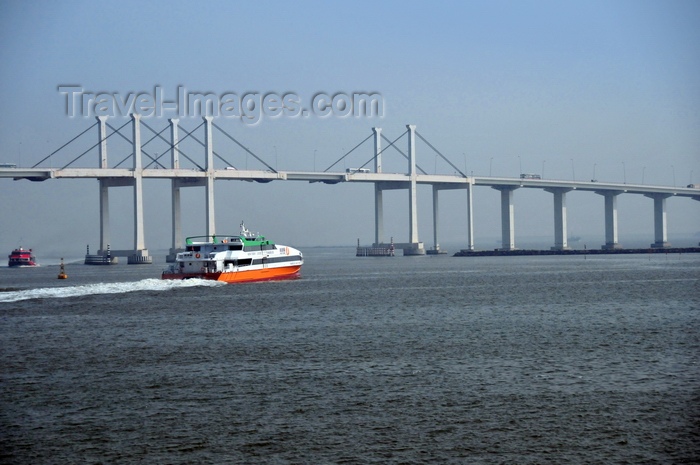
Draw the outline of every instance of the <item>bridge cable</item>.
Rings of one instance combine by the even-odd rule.
[[[338,163],[363,144],[374,135],[370,133],[370,135],[345,154],[339,159],[328,167],[322,172],[326,172],[329,170]]]
[[[196,166],[202,171],[204,171],[203,167],[193,160],[182,151],[180,149],[180,154],[182,155]],[[186,134],[186,136],[178,140],[178,144],[184,140],[192,134],[186,130],[180,126],[180,127]],[[115,167],[117,167],[133,155],[133,152],[125,158],[120,161]],[[193,133],[195,131],[205,124],[202,122],[199,126],[192,130]],[[170,146],[172,149],[172,144],[164,139]]]
[[[202,170],[204,169],[195,162],[182,150],[181,150],[179,146],[181,141],[185,140],[190,134],[185,129],[180,126],[186,134],[186,136],[178,140],[178,152],[184,157],[191,162],[197,166]],[[173,144],[162,136],[158,135],[160,138],[168,144],[169,151],[175,148]],[[147,128],[153,132],[156,132],[152,129],[146,123],[142,122]],[[169,127],[167,126],[157,134],[160,134]],[[193,130],[194,132],[205,123],[203,123]],[[164,152],[161,156],[165,154]]]
[[[149,139],[149,140],[142,144],[142,148],[154,140],[158,137],[164,138],[160,135],[170,126],[167,126],[162,130],[158,133],[155,133],[155,131],[143,123],[150,131],[154,132],[154,136]],[[166,167],[162,165],[158,160],[163,157],[167,152],[166,150],[159,155],[155,154],[153,155],[157,155],[154,160],[144,167],[145,169],[149,168],[152,164],[156,163],[165,169]]]
[[[353,172],[355,173],[366,166],[368,164],[376,158],[376,156],[372,156],[370,159],[363,164],[356,170]],[[389,146],[392,146],[394,141],[395,142],[408,132],[409,131],[405,131],[405,132],[392,142],[391,141]],[[380,155],[383,153],[384,149],[383,149],[376,155]],[[389,140],[385,138],[387,141]]]
[[[104,140],[106,140],[114,134],[115,133],[112,133],[89,148],[77,157],[61,168],[61,169],[65,169],[66,168],[86,154],[94,148],[101,144]],[[120,127],[120,129],[130,123],[128,120],[125,124]],[[96,125],[100,123],[95,123],[95,125]]]
[[[195,131],[201,127],[206,123],[202,122],[190,132],[187,131],[187,130],[180,126],[180,130],[181,129],[186,133],[185,137],[179,139],[178,141],[178,145],[186,139],[191,136],[192,136],[194,140],[196,138],[191,134]],[[181,154],[196,166],[202,171],[204,171],[204,168],[181,151],[180,150],[180,154]]]
[[[400,153],[408,160],[409,160],[409,156],[397,147],[394,144],[404,135],[408,133],[408,129],[393,141],[391,141],[382,134],[382,138],[388,142],[389,142],[390,146],[392,147]],[[416,163],[416,168],[420,170],[423,174],[428,174],[425,170]]]
[[[278,171],[270,166],[265,161],[260,158],[230,135],[215,123],[212,121],[212,125],[220,131],[231,140],[241,147],[244,150],[255,158],[263,164],[270,170],[275,173],[278,173]]]
[[[415,131],[415,134],[422,140],[433,150],[442,158],[452,167],[464,177],[469,177],[464,173],[456,166],[449,160],[422,136],[417,132],[419,131]]]
[[[158,137],[168,144],[170,151],[174,148],[173,144],[162,136],[160,134],[170,127],[168,125],[162,130],[158,133],[144,122],[142,123],[145,127],[150,130],[156,135],[144,144],[145,145],[152,141],[156,137]],[[178,148],[178,152],[182,155],[197,166],[202,170],[204,169],[196,163],[182,151]],[[178,144],[188,136],[192,134],[187,132],[183,127],[182,129],[188,134],[183,138],[178,140]],[[162,154],[157,157],[156,161],[163,156],[167,152],[163,152]],[[195,128],[192,132],[196,131],[200,127],[205,123],[201,123],[197,128]],[[153,163],[149,163],[146,168],[152,164]]]
[[[143,148],[146,144],[152,140],[154,139],[152,137],[152,139],[148,141],[144,144],[141,144],[141,152],[147,156],[153,161],[155,161],[153,157],[146,151]],[[133,144],[133,141],[132,141],[128,138],[119,132],[119,129],[114,131],[128,142],[132,144]],[[133,155],[134,155],[134,152],[130,154],[116,165],[115,168],[117,167],[127,159]],[[112,129],[115,129],[108,123],[105,124]],[[165,169],[165,166],[160,163],[158,163],[159,165]],[[123,126],[118,129],[125,127]]]
[[[232,166],[232,164],[231,164],[221,156],[212,148],[212,154],[225,163],[230,166]],[[206,144],[201,141],[191,133],[187,134],[192,136],[192,138],[201,145],[206,148]],[[197,129],[202,125],[205,123],[202,123]]]
[[[187,131],[184,127],[180,126],[178,127],[186,133],[185,137],[179,138],[178,145],[188,137],[191,137],[197,142],[204,147],[207,146],[192,134],[206,123],[202,122],[196,127],[191,131]],[[204,168],[200,165],[178,148],[180,154],[184,156],[188,160],[200,169],[198,170],[204,171]],[[125,158],[115,166],[118,166],[132,156],[133,152]],[[158,135],[162,139],[167,143],[172,150],[173,145],[163,137]],[[214,151],[213,150],[213,154],[217,155],[217,157],[226,163],[229,163]],[[146,124],[142,122],[148,129],[155,133],[155,131]],[[153,138],[146,142],[147,143],[154,139]],[[154,158],[147,154],[152,160]],[[161,134],[165,129],[160,132]],[[162,153],[158,158],[163,155]]]
[[[31,168],[35,168],[40,164],[45,161],[53,155],[80,137],[94,127],[100,123],[96,122],[85,130],[79,134],[56,150],[40,161],[33,166]]]
[[[385,149],[392,146],[408,159],[409,157],[393,144],[409,131],[407,130],[399,136],[393,141],[389,141],[383,134],[382,136],[390,145],[382,149],[377,155],[381,155]],[[369,136],[349,152],[324,171],[325,172],[336,164],[345,157],[369,139],[373,134]],[[369,163],[375,159],[375,155],[363,164],[356,170],[353,172],[356,172],[360,169],[365,167]],[[428,174],[423,170],[417,164],[417,166],[424,174]]]

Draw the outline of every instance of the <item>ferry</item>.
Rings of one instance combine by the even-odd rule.
[[[176,255],[175,263],[162,273],[162,279],[173,279],[178,280],[196,278],[234,283],[298,278],[303,262],[303,254],[298,250],[288,246],[276,244],[262,236],[251,232],[241,223],[240,235],[227,235],[195,236],[186,238],[185,251]]]
[[[17,249],[13,250],[9,256],[8,267],[31,267],[40,266],[36,263],[36,259],[33,254],[32,249],[27,250],[20,247]]]

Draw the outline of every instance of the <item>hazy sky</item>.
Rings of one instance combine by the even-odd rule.
[[[700,183],[700,4],[696,1],[605,1],[307,2],[104,2],[0,1],[0,129],[0,162],[31,166],[95,122],[93,117],[66,116],[66,97],[57,91],[60,85],[77,85],[87,92],[116,94],[151,93],[160,85],[167,99],[174,99],[179,85],[192,92],[297,94],[305,103],[317,93],[377,92],[384,98],[384,117],[265,117],[255,126],[227,117],[215,121],[273,166],[293,170],[324,169],[379,126],[390,139],[398,137],[409,123],[461,168],[480,175],[517,176],[521,170],[559,179],[590,179],[664,185]],[[241,220],[279,242],[299,246],[368,243],[373,239],[373,192],[370,184],[336,185],[278,182],[268,184],[222,181],[216,184],[217,233],[236,232]],[[81,256],[87,244],[99,245],[98,185],[96,180],[52,180],[40,183],[2,179],[0,183],[0,252],[22,245],[48,255]],[[516,245],[531,236],[553,243],[552,195],[539,190],[516,190]],[[149,181],[145,183],[146,245],[152,250],[170,247],[169,182]],[[570,234],[591,237],[589,247],[604,244],[603,197],[574,191],[567,196]],[[640,235],[645,244],[654,242],[652,200],[635,194],[618,197],[620,242],[624,245]],[[499,192],[478,187],[474,202],[476,248],[494,248],[500,233]],[[132,189],[111,189],[112,248],[133,247]],[[445,191],[441,198],[441,243],[465,244],[464,192]],[[667,200],[670,240],[700,234],[700,203],[687,198]],[[385,234],[403,242],[408,236],[407,191],[385,193]],[[204,189],[184,190],[184,234],[204,233]],[[419,236],[428,246],[432,244],[432,201],[430,187],[419,188]],[[238,168],[261,166],[215,132],[214,148]],[[67,150],[58,153],[41,166],[63,166],[98,139],[94,129]],[[418,162],[427,172],[452,173],[451,169],[420,141],[417,147]],[[367,142],[337,168],[356,167],[371,158],[372,146]],[[114,137],[109,140],[110,165],[129,155],[130,146]],[[406,161],[395,151],[386,151],[385,171],[405,171]],[[166,126],[168,114],[143,120],[155,130]],[[72,165],[78,167],[97,166],[96,150]],[[183,118],[180,125],[191,130],[201,122],[198,118]],[[203,159],[203,150],[191,144],[187,153]],[[119,116],[112,123],[120,126],[127,120]],[[151,150],[162,153],[165,149],[154,144]]]

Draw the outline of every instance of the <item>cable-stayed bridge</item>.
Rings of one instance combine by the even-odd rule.
[[[171,119],[166,127],[157,132],[137,115],[132,115],[131,119],[118,128],[111,125],[107,117],[97,117],[97,122],[30,168],[0,165],[0,177],[36,181],[71,178],[90,178],[99,180],[100,226],[100,248],[97,255],[105,255],[109,248],[109,188],[127,186],[134,188],[134,249],[110,251],[113,256],[127,256],[129,264],[152,263],[144,237],[143,181],[150,179],[171,179],[172,240],[169,258],[184,247],[181,224],[180,189],[188,187],[203,187],[205,191],[205,229],[207,235],[216,235],[214,183],[218,180],[253,181],[263,183],[275,181],[300,181],[333,184],[349,182],[372,183],[374,188],[374,210],[375,216],[374,247],[387,243],[384,234],[383,191],[405,188],[408,192],[409,226],[407,242],[394,244],[408,255],[421,255],[427,251],[418,236],[417,185],[431,185],[433,196],[433,251],[439,251],[439,191],[449,189],[463,189],[465,193],[465,210],[468,224],[465,233],[466,250],[475,250],[473,210],[474,187],[483,186],[494,188],[501,193],[501,250],[515,250],[514,191],[520,188],[541,189],[553,194],[554,235],[552,249],[568,250],[566,194],[573,190],[590,192],[604,196],[605,241],[602,248],[618,249],[617,197],[622,194],[639,194],[652,199],[654,220],[654,248],[669,248],[666,215],[666,200],[671,197],[687,197],[700,201],[699,186],[676,187],[590,181],[591,182],[542,179],[538,176],[522,174],[520,178],[475,176],[464,173],[417,131],[415,126],[407,125],[404,133],[392,141],[385,137],[380,128],[373,128],[371,134],[323,171],[309,171],[277,170],[214,122],[213,118],[207,117],[193,130],[187,131],[180,127],[178,119]],[[263,169],[238,169],[214,149],[213,130],[259,162]],[[429,174],[416,163],[416,138],[418,138],[454,169],[454,174]],[[95,127],[98,133],[97,142],[59,168],[42,167],[52,156],[71,147],[73,143]],[[371,139],[373,144],[373,154],[364,165],[342,171],[332,171],[337,164]],[[108,139],[119,136],[128,143],[132,153],[111,166],[108,159]],[[399,153],[408,161],[405,173],[384,172],[382,165],[383,153],[390,149]],[[97,163],[91,167],[77,167],[78,162],[94,151],[98,153]],[[184,151],[183,142],[188,139],[202,149],[198,156]],[[146,147],[156,140],[168,148],[158,155]],[[396,144],[405,136],[407,140],[405,151]],[[215,158],[224,163],[224,169],[215,167]],[[143,127],[150,131],[148,140],[144,141]],[[185,159],[189,166],[183,168]]]

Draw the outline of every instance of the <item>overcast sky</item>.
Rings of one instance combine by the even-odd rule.
[[[169,2],[104,2],[0,1],[0,145],[0,162],[32,166],[95,122],[92,115],[67,116],[66,97],[57,87],[70,86],[125,98],[160,87],[166,100],[175,100],[179,85],[190,92],[297,95],[305,108],[316,93],[379,93],[383,99],[383,117],[297,116],[262,117],[256,125],[221,116],[215,121],[271,165],[288,170],[323,170],[380,126],[389,139],[398,137],[409,123],[458,166],[479,175],[517,176],[521,170],[549,178],[611,181],[678,186],[700,182],[700,9],[698,1],[633,1],[277,2]],[[237,232],[240,221],[282,243],[299,246],[368,244],[373,238],[373,192],[370,184],[334,185],[282,182],[266,184],[221,181],[216,184],[217,233]],[[0,252],[19,246],[34,247],[40,255],[81,256],[87,244],[99,246],[98,182],[94,180],[51,180],[40,183],[0,179]],[[553,243],[552,195],[539,190],[516,190],[516,246],[534,237]],[[592,193],[574,192],[568,194],[569,234],[587,237],[589,248],[604,244],[603,198]],[[146,244],[151,251],[170,247],[169,182],[145,182]],[[620,244],[639,239],[648,244],[654,241],[652,201],[640,195],[618,197]],[[474,202],[476,248],[494,248],[500,235],[499,192],[477,187]],[[670,241],[700,241],[700,203],[684,197],[667,199]],[[441,197],[441,243],[466,245],[465,193],[447,190]],[[132,189],[119,187],[110,192],[112,248],[133,247]],[[385,232],[399,241],[408,240],[407,191],[392,191],[385,194]],[[184,190],[184,234],[204,234],[204,189]],[[215,131],[213,148],[237,168],[259,168],[258,163]],[[98,139],[95,128],[72,145],[48,159],[41,167],[63,167]],[[432,243],[432,201],[430,187],[419,188],[419,236],[429,247]],[[454,172],[420,141],[417,147],[418,162],[429,174]],[[336,167],[340,170],[364,164],[373,154],[369,141]],[[130,155],[129,145],[112,136],[108,150],[111,166]],[[385,171],[405,171],[406,161],[395,151],[386,151]],[[159,131],[174,114],[144,117],[148,125]],[[71,166],[96,167],[98,154],[94,149]],[[188,114],[179,123],[190,131],[202,121]],[[191,141],[187,153],[203,162],[203,150]],[[165,145],[151,144],[150,151],[162,154]],[[111,123],[118,127],[128,120],[117,115]]]

